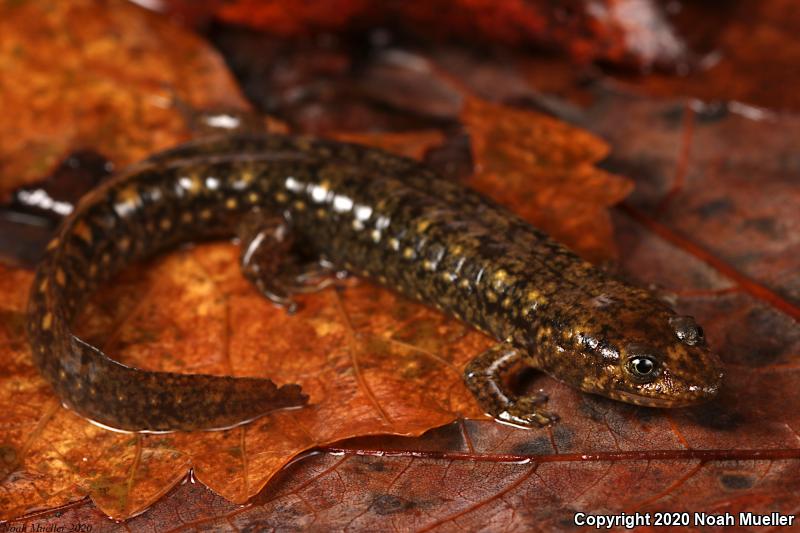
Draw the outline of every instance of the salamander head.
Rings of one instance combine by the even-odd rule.
[[[723,378],[722,364],[718,356],[712,352],[706,344],[702,327],[696,324],[692,316],[659,316],[666,323],[665,332],[657,341],[645,342],[631,341],[621,347],[619,364],[613,373],[619,377],[614,387],[606,392],[608,396],[630,403],[659,407],[675,407],[695,404],[711,399],[718,394]],[[667,338],[667,330],[674,338]]]
[[[666,304],[640,293],[640,298],[631,303],[619,303],[596,308],[590,312],[591,319],[586,323],[576,326],[566,335],[569,339],[556,349],[561,352],[561,357],[550,357],[547,366],[553,375],[584,390],[629,403],[657,407],[676,407],[700,403],[716,396],[720,388],[723,376],[723,367],[719,358],[706,344],[702,328],[691,317],[676,315]],[[564,368],[558,359],[576,361],[583,365],[583,373]],[[569,358],[565,352],[571,352],[577,357]]]

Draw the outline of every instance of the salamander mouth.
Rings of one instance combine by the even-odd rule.
[[[695,405],[709,401],[717,395],[719,389],[718,385],[707,387],[699,387],[685,395],[656,397],[650,397],[625,391],[615,391],[613,396],[617,399],[632,404],[651,407],[664,408],[668,408],[681,407]]]
[[[649,397],[624,391],[615,391],[614,396],[617,399],[627,403],[644,406],[665,408],[678,407],[699,403],[697,399],[691,399],[676,397]]]

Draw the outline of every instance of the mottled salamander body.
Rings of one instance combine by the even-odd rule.
[[[609,277],[522,220],[470,190],[439,177],[413,161],[359,146],[281,136],[243,136],[198,141],[163,153],[127,171],[86,196],[61,226],[36,273],[29,305],[29,336],[35,362],[66,404],[87,417],[108,426],[130,430],[206,429],[233,426],[280,407],[301,405],[307,400],[295,384],[277,388],[270,380],[151,372],[125,367],[70,334],[70,326],[88,293],[129,263],[181,242],[212,236],[242,234],[242,262],[245,273],[267,297],[290,306],[290,290],[283,281],[304,266],[288,260],[279,268],[261,261],[263,251],[274,258],[276,250],[342,268],[438,308],[496,337],[502,343],[476,358],[466,369],[465,380],[485,409],[499,419],[521,425],[547,424],[553,417],[542,410],[543,396],[513,397],[501,384],[502,373],[520,360],[575,387],[632,403],[668,407],[694,403],[715,396],[722,376],[720,360],[709,350],[692,318],[678,316],[655,295]]]

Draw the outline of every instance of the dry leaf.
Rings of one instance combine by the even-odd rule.
[[[470,98],[465,103],[461,118],[470,135],[477,173],[470,183],[475,189],[509,207],[532,223],[592,261],[598,262],[615,256],[611,223],[607,210],[627,196],[634,186],[630,181],[599,169],[594,165],[608,154],[609,146],[595,135],[537,112],[521,110]]]
[[[129,2],[32,0],[23,2],[4,2],[0,7],[0,115],[14,119],[0,121],[0,167],[2,171],[1,190],[6,191],[38,179],[75,148],[91,148],[103,154],[119,166],[129,164],[187,138],[188,132],[184,119],[172,103],[174,95],[196,107],[248,108],[221,57],[198,37],[176,27],[168,21]]]
[[[210,12],[225,21],[248,26],[286,37],[304,37],[315,33],[385,25],[398,25],[429,38],[455,37],[466,40],[524,47],[534,44],[565,49],[575,60],[585,62],[600,58],[612,61],[647,66],[654,64],[671,64],[684,58],[686,52],[684,43],[671,27],[659,4],[650,0],[621,1],[617,0],[559,3],[537,0],[509,0],[502,2],[487,0],[430,0],[372,3],[363,0],[307,1],[300,4],[284,0],[240,0],[224,2],[209,0],[199,6],[182,0],[169,0],[172,10],[189,20],[205,20]]]

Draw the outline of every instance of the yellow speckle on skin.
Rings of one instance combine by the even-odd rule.
[[[181,220],[182,222],[187,224],[192,222],[193,218],[194,218],[192,213],[188,211],[186,211],[181,214]]]
[[[207,220],[211,218],[212,217],[212,213],[210,209],[204,209],[200,211],[199,215],[201,219]]]
[[[42,293],[46,291],[48,285],[48,281],[46,277],[45,279],[43,279],[38,288],[39,292],[43,292]]]
[[[276,193],[275,193],[274,197],[277,202],[282,203],[286,203],[289,199],[287,194],[281,191],[280,191]]]
[[[294,208],[298,211],[304,211],[306,207],[306,206],[305,202],[301,200],[298,200],[294,202]]]
[[[431,271],[435,271],[436,269],[436,263],[427,259],[423,261],[423,266],[425,270]]]
[[[202,190],[203,186],[203,182],[198,174],[194,173],[187,177],[181,179],[181,185],[188,191],[190,195],[196,194]]]
[[[131,242],[130,238],[128,237],[120,237],[122,238],[118,239],[117,244],[118,248],[123,251],[123,252],[128,250],[130,246]]]
[[[534,302],[538,305],[543,305],[547,303],[547,299],[537,290],[532,290],[527,293],[526,298],[529,302]]]
[[[163,218],[160,222],[160,228],[165,231],[168,231],[172,226],[172,222],[171,220],[167,218]]]
[[[225,203],[226,208],[229,209],[236,209],[238,205],[237,199],[233,198],[228,198]]]
[[[441,273],[441,275],[442,279],[447,282],[453,282],[456,278],[456,277],[453,273],[448,271],[445,271]]]
[[[254,171],[250,168],[246,168],[241,171],[238,177],[237,182],[242,186],[247,185],[253,182],[254,178]]]
[[[492,276],[492,284],[495,291],[502,292],[504,288],[505,288],[509,281],[509,275],[505,270],[501,269],[495,272]]]
[[[320,208],[316,210],[316,217],[320,219],[322,219],[326,218],[327,214],[327,212],[324,208]]]
[[[465,289],[469,288],[470,284],[468,279],[464,278],[458,284],[459,287],[463,289]]]
[[[84,221],[80,221],[75,224],[73,229],[73,233],[89,244],[93,243],[92,242],[92,233],[90,228]]]
[[[403,257],[406,259],[413,259],[416,255],[415,251],[410,247],[406,247],[403,251]]]
[[[426,220],[421,220],[419,221],[418,221],[416,226],[417,232],[422,233],[426,231],[430,226],[430,221]]]
[[[393,237],[388,240],[389,247],[395,251],[399,250],[399,240]]]
[[[498,298],[496,293],[495,292],[491,290],[487,290],[485,294],[488,301],[492,303],[496,303]]]
[[[463,247],[460,245],[455,245],[450,248],[450,253],[454,255],[460,255],[463,251]]]
[[[117,193],[116,198],[117,203],[124,204],[136,204],[140,202],[141,198],[139,193],[133,184],[123,188]]]
[[[47,312],[43,317],[41,322],[41,326],[43,330],[48,330],[51,328],[52,324],[53,316],[51,312]]]
[[[250,192],[247,197],[247,198],[249,202],[254,204],[258,202],[260,198],[260,195],[256,192]]]
[[[59,377],[61,380],[65,380],[67,377],[67,372],[62,369],[60,370],[59,371]]]
[[[380,242],[381,238],[381,233],[378,229],[374,229],[371,231],[371,235],[373,242],[377,243]]]
[[[512,302],[511,298],[507,297],[503,299],[502,304],[501,302],[502,307],[507,309],[511,307]]]
[[[47,250],[51,250],[55,248],[59,245],[59,240],[58,238],[54,238],[49,242],[47,246]]]
[[[65,285],[66,281],[66,277],[64,272],[62,268],[58,268],[55,275],[56,281],[58,285],[63,286]]]

